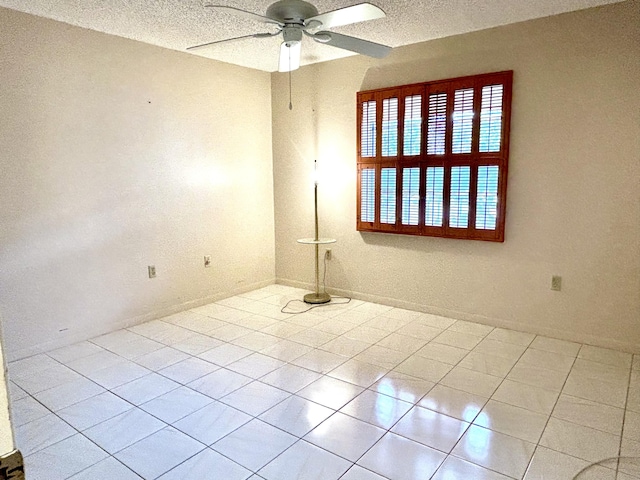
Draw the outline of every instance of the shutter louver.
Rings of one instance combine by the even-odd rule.
[[[421,140],[422,108],[422,95],[414,95],[405,97],[403,152],[404,156],[415,156],[420,154],[421,146],[420,144]]]
[[[373,223],[375,219],[375,168],[365,168],[361,170],[361,205],[360,220],[363,222],[369,222]]]
[[[419,204],[420,198],[419,194],[420,186],[420,167],[412,167],[408,168],[403,168],[402,175],[402,225],[412,225],[414,226],[419,224]]]
[[[382,157],[392,157],[397,156],[398,152],[398,98],[389,98],[383,100],[382,131]]]
[[[478,172],[475,228],[483,230],[495,230],[497,220],[498,190],[499,166],[479,166]]]
[[[425,226],[441,227],[443,223],[443,197],[444,175],[444,167],[426,167],[426,188],[425,211]]]
[[[381,168],[380,213],[380,222],[386,224],[396,224],[396,168]]]
[[[445,143],[447,108],[447,93],[429,94],[429,109],[427,129],[427,155],[445,155]]]
[[[473,106],[474,88],[456,90],[454,96],[453,124],[452,137],[452,153],[457,154],[471,153],[473,124]]]
[[[376,153],[376,101],[369,101],[367,102],[363,102],[362,107],[361,136],[361,157],[375,157]]]
[[[482,97],[480,117],[479,151],[482,152],[499,152],[501,148],[502,116],[503,85],[489,85],[482,88]]]
[[[468,228],[469,206],[470,166],[451,167],[450,209],[449,207],[449,226],[455,228]]]

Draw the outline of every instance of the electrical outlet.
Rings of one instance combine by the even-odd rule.
[[[205,257],[204,255],[204,267],[207,268],[211,266],[211,257],[210,255],[206,255]]]
[[[551,286],[551,290],[556,291],[561,291],[561,289],[562,277],[560,276],[554,275],[553,277],[552,275]]]
[[[332,251],[330,248],[325,250],[325,256],[326,260],[331,260],[332,258]]]
[[[148,274],[149,278],[155,278],[156,276],[156,268],[154,265],[150,265],[149,267],[148,265]]]

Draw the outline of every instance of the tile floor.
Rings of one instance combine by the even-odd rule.
[[[295,316],[280,313],[281,305],[305,292],[277,284],[252,292],[9,364],[11,400],[18,447],[24,452],[28,480],[183,479],[323,480],[570,479],[588,465],[614,456],[640,457],[640,356],[359,301],[322,307]],[[592,469],[585,479],[637,479],[637,469],[610,463]]]

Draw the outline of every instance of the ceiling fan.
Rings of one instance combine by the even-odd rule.
[[[390,47],[358,38],[329,31],[329,28],[386,17],[384,11],[375,5],[368,3],[362,3],[320,14],[315,6],[303,0],[279,0],[268,7],[264,16],[230,6],[214,5],[206,5],[206,7],[230,13],[246,19],[262,22],[275,27],[274,31],[259,33],[206,43],[186,48],[190,51],[201,49],[220,43],[248,38],[267,38],[282,34],[283,38],[280,51],[279,66],[279,72],[285,72],[295,70],[300,66],[301,42],[304,34],[317,42],[376,58],[383,58],[391,51]]]

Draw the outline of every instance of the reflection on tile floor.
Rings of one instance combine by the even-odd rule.
[[[275,480],[571,479],[589,464],[616,456],[640,457],[640,358],[625,353],[358,301],[328,305],[297,315],[282,314],[279,308],[291,299],[302,299],[303,290],[275,285],[9,364],[10,390],[17,443],[25,456],[28,480],[176,479]],[[590,470],[589,479],[632,479],[638,470],[619,468],[611,462]]]

